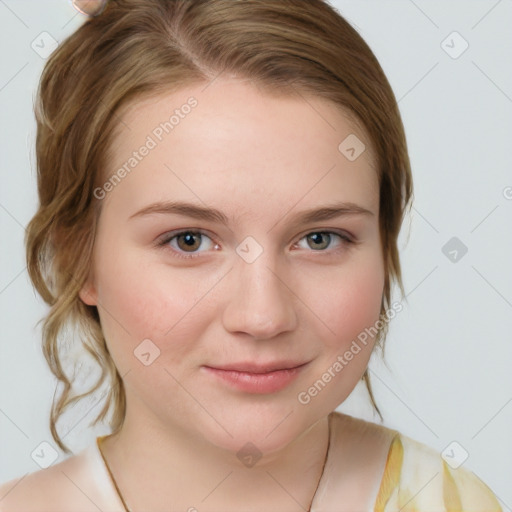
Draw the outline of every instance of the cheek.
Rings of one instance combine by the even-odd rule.
[[[362,377],[367,366],[376,341],[376,332],[372,328],[379,320],[384,282],[384,272],[379,262],[376,258],[373,265],[359,265],[347,268],[328,284],[328,291],[318,303],[322,306],[319,310],[319,315],[328,329],[320,327],[326,334],[322,337],[323,353],[313,371],[314,377],[299,398],[299,403],[309,403],[301,401],[305,398],[309,401],[312,397],[317,395],[324,387],[328,389],[316,403],[315,407],[324,414],[335,408],[343,402],[353,390]],[[314,394],[309,395],[311,389]]]
[[[124,367],[133,363],[133,351],[144,339],[149,339],[161,350],[159,364],[167,360],[166,349],[172,345],[172,356],[179,359],[181,354],[192,349],[194,345],[193,340],[197,339],[207,316],[201,298],[215,284],[211,276],[205,281],[199,276],[150,262],[144,262],[142,258],[128,257],[119,260],[105,263],[97,274],[98,301],[102,325],[105,336],[115,358]]]
[[[376,258],[368,260],[367,264],[355,265],[345,269],[340,273],[338,278],[332,279],[326,288],[326,293],[319,297],[318,303],[320,304],[319,315],[328,329],[329,335],[326,339],[326,343],[334,349],[338,350],[350,345],[353,340],[357,339],[359,335],[376,323],[379,318],[384,284],[384,274],[382,265]],[[375,338],[368,338],[368,345],[373,346]]]

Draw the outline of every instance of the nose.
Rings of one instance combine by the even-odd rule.
[[[294,295],[289,284],[276,269],[276,265],[268,258],[262,255],[254,262],[248,263],[241,259],[237,261],[229,277],[228,303],[223,314],[223,323],[226,330],[232,333],[245,333],[256,339],[270,339],[282,333],[294,330],[297,325],[297,317],[294,305]]]

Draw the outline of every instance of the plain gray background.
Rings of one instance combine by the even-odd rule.
[[[376,359],[371,364],[376,398],[387,425],[442,452],[461,459],[468,454],[463,466],[472,470],[493,489],[505,510],[512,510],[512,437],[511,334],[512,324],[512,179],[510,150],[512,138],[512,2],[508,0],[455,1],[385,0],[332,0],[332,4],[355,26],[376,54],[396,94],[406,129],[414,176],[415,204],[399,236],[407,301],[403,310],[391,323],[386,356],[389,369]],[[34,156],[35,125],[32,108],[37,82],[46,58],[40,41],[60,41],[85,20],[66,0],[0,0],[0,29],[2,65],[0,71],[0,156],[1,160],[0,203],[1,254],[0,279],[1,344],[0,383],[0,482],[40,469],[30,455],[44,440],[55,447],[48,428],[48,416],[55,385],[41,353],[38,321],[47,310],[30,285],[25,267],[23,240],[24,228],[37,208]],[[69,416],[66,440],[76,453],[108,428],[86,428],[99,409],[91,400]],[[339,410],[376,421],[360,386]],[[56,463],[66,458],[60,451]]]

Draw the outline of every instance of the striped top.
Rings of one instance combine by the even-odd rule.
[[[384,473],[374,508],[374,512],[389,512],[393,511],[410,512],[423,511],[456,512],[503,512],[493,492],[472,472],[462,467],[454,469],[434,450],[403,435],[397,435],[393,439],[387,459]]]
[[[311,507],[311,512],[352,512],[357,511],[394,512],[503,512],[493,492],[471,471],[461,465],[456,469],[452,468],[437,451],[392,429],[333,411],[329,417],[330,425],[330,442],[326,464],[319,486]]]

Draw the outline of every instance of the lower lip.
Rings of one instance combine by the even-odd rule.
[[[225,370],[209,367],[203,367],[204,370],[227,383],[231,386],[248,393],[260,394],[277,392],[287,387],[297,377],[300,372],[306,365],[303,365],[290,369],[279,370],[266,373],[253,373],[230,370]]]

